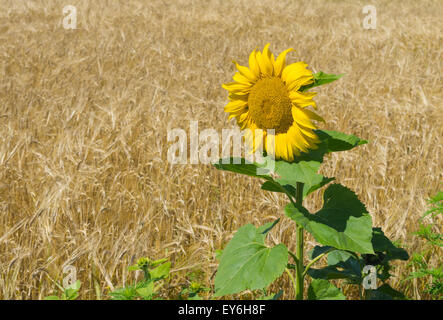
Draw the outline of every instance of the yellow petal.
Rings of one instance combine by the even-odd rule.
[[[255,49],[254,50],[250,55],[249,58],[249,68],[256,78],[258,78],[260,75],[260,70],[256,55],[257,53]]]
[[[233,80],[241,84],[247,85],[251,87],[252,87],[252,84],[250,80],[246,77],[241,74],[242,73],[236,72],[234,76],[233,75]]]
[[[309,66],[304,62],[300,62],[294,63],[290,65],[285,67],[282,72],[282,80],[286,83],[288,90],[294,90],[292,89],[298,90],[300,86],[308,84],[313,82],[313,73],[305,67]]]
[[[286,140],[284,134],[277,134],[275,138],[276,148],[276,158],[282,158],[285,160],[289,159],[288,158],[286,144]]]
[[[263,50],[263,53],[258,52],[257,55],[257,60],[259,64],[261,73],[267,76],[272,76],[273,74],[273,65],[271,61],[271,54],[269,50],[269,44],[270,43],[266,44]]]
[[[229,93],[228,98],[230,98],[228,99],[232,101],[239,100],[248,101],[248,95],[238,95],[234,93]]]
[[[292,144],[290,143],[289,139],[286,133],[286,145],[288,157],[287,161],[292,162],[294,160],[294,156]]]
[[[227,90],[230,91],[244,90],[248,90],[250,87],[250,85],[236,82],[229,82],[231,83],[222,84],[222,87]]]
[[[294,104],[298,107],[303,108],[312,105],[315,109],[316,107],[316,103],[311,99],[317,94],[314,92],[304,92],[292,91],[289,93],[289,97]]]
[[[247,78],[249,82],[254,82],[258,79],[258,75],[257,75],[247,67],[239,65],[235,60],[234,62],[236,66],[236,67],[240,73],[242,75],[246,78]]]
[[[312,130],[312,129],[304,127],[305,126],[299,126],[299,128],[304,136],[308,139],[312,141],[314,143],[319,143],[320,141],[318,137]]]
[[[303,109],[302,111],[308,116],[312,119],[325,123],[325,121],[322,117],[308,109]]]
[[[295,106],[293,106],[292,109],[292,113],[294,121],[308,128],[315,129],[317,128],[312,124],[312,123],[308,115],[303,112],[305,111]]]
[[[294,125],[289,128],[288,133],[288,137],[289,139],[297,149],[303,152],[307,153],[308,151],[307,147],[309,147],[309,144],[305,139],[296,125]]]
[[[232,113],[240,111],[246,109],[247,106],[247,102],[242,100],[235,100],[237,101],[232,101],[227,104],[224,108],[224,111],[227,112]]]
[[[293,48],[289,48],[281,53],[280,54],[277,59],[274,65],[274,75],[278,77],[280,77],[284,67],[285,67],[286,61],[286,56],[289,52],[294,50]]]
[[[266,138],[266,145],[265,143],[266,152],[270,155],[275,157],[275,135],[266,133]]]
[[[298,90],[300,87],[308,85],[314,82],[314,79],[312,73],[311,75],[307,75],[301,76],[291,81],[289,85],[287,83],[287,87],[288,91],[294,90]]]

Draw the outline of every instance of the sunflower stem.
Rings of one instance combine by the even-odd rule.
[[[304,236],[303,227],[299,224],[297,224],[297,240],[296,255],[297,259],[296,278],[296,300],[303,300],[304,284],[304,274],[303,276],[304,269],[303,260],[304,252],[303,254],[304,240]],[[300,182],[297,182],[296,189],[296,206],[302,206],[303,196],[303,190],[304,184]]]

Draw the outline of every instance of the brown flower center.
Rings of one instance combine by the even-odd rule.
[[[252,119],[257,126],[262,129],[274,129],[276,133],[280,133],[287,132],[293,122],[292,111],[291,113],[292,103],[285,85],[280,78],[272,77],[258,80],[257,82],[252,88],[248,98],[249,111]]]

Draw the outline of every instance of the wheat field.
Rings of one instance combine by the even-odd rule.
[[[352,133],[371,142],[351,151],[331,155],[320,170],[355,191],[371,213],[374,225],[382,227],[387,235],[405,246],[410,255],[423,246],[411,233],[417,229],[419,218],[427,208],[426,199],[438,191],[442,180],[443,94],[443,20],[443,1],[361,1],[155,0],[49,1],[0,0],[0,299],[41,299],[57,290],[54,281],[62,281],[64,266],[73,265],[82,284],[80,299],[97,299],[134,279],[127,267],[141,257],[169,258],[174,268],[165,298],[174,299],[188,272],[201,272],[205,286],[212,286],[217,264],[214,251],[223,247],[239,227],[247,223],[258,225],[283,216],[284,196],[260,190],[260,183],[252,178],[219,171],[210,165],[196,164],[172,165],[167,162],[167,130],[182,128],[189,132],[189,121],[198,121],[199,129],[213,128],[218,131],[235,126],[223,111],[228,96],[220,84],[230,81],[234,71],[233,59],[246,66],[249,52],[270,42],[274,55],[292,46],[296,50],[288,56],[290,62],[303,60],[315,71],[346,74],[341,80],[317,89],[318,113],[327,121],[321,128]],[[419,293],[424,283],[400,281],[410,270],[405,261],[395,265],[391,285],[415,299],[427,298]],[[271,232],[270,243],[285,242],[295,248],[295,224],[286,219]],[[77,7],[77,28],[69,31],[62,27],[63,9],[67,4]],[[373,4],[377,10],[377,29],[363,29],[363,6]],[[284,290],[284,299],[294,299],[288,276],[284,274],[272,288]],[[308,209],[321,207],[321,193],[310,196],[305,203]],[[436,255],[431,262],[441,264],[442,255]],[[306,242],[311,249],[316,243],[308,236]]]

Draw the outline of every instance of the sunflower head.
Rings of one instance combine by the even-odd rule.
[[[222,85],[229,93],[229,103],[225,106],[225,110],[229,115],[229,119],[236,118],[238,125],[243,129],[248,129],[249,136],[245,135],[253,152],[262,145],[267,153],[277,158],[292,162],[301,152],[306,152],[310,149],[315,149],[320,141],[314,132],[316,127],[311,120],[324,121],[321,117],[306,107],[310,106],[317,107],[313,99],[315,92],[301,92],[299,88],[313,83],[314,78],[312,73],[304,62],[298,62],[286,65],[286,54],[294,49],[288,49],[283,52],[275,59],[267,43],[262,52],[254,50],[249,57],[249,67],[242,66],[234,62],[238,70],[233,77],[233,82]],[[263,133],[258,139],[255,133],[257,129],[261,129]]]

